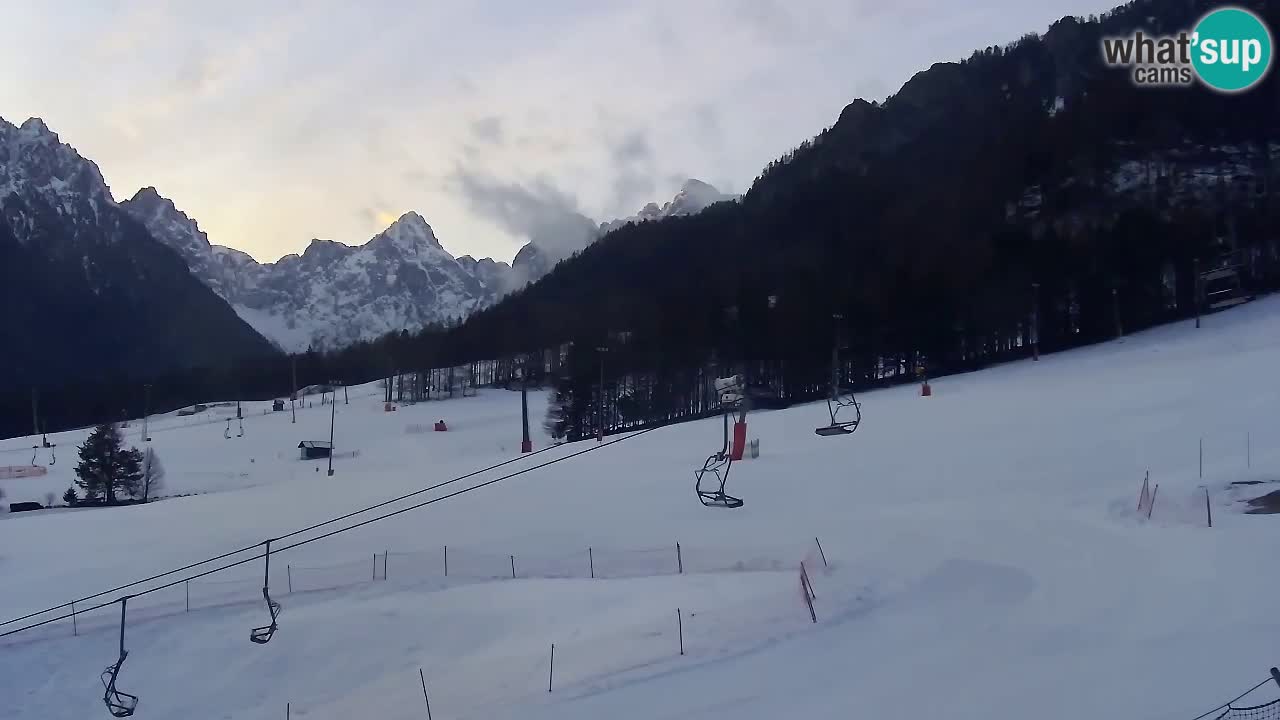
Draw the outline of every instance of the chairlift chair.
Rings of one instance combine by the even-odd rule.
[[[265,561],[264,576],[264,582],[262,593],[270,615],[270,624],[263,626],[251,628],[250,640],[257,644],[265,644],[269,642],[278,628],[277,622],[282,606],[271,598],[269,588],[270,540],[264,543],[265,548],[264,557]]]
[[[723,418],[723,440],[721,449],[707,458],[701,469],[695,471],[696,484],[695,488],[700,501],[704,506],[711,507],[736,508],[743,506],[743,500],[724,492],[733,461],[730,452],[729,427],[729,416],[740,407],[743,399],[741,377],[736,375],[728,378],[717,378],[714,383]]]
[[[230,434],[230,420],[229,417],[226,421],[226,425],[224,429],[224,439],[230,439],[231,435]]]
[[[838,394],[833,392],[827,401],[831,424],[815,429],[815,433],[820,436],[829,436],[848,435],[855,431],[859,425],[861,420],[860,405],[851,392],[847,394]],[[850,418],[846,412],[843,420],[840,416],[841,411],[851,409],[854,416]]]
[[[852,390],[841,391],[839,379],[839,353],[841,346],[838,330],[836,340],[833,347],[832,358],[830,393],[827,400],[830,422],[827,426],[816,428],[815,433],[823,437],[853,434],[861,422],[861,410]],[[843,317],[837,314],[834,318],[838,321]],[[840,415],[844,411],[843,419]]]
[[[239,421],[239,431],[236,437],[243,437],[244,435],[243,421],[241,418]]]
[[[138,702],[138,696],[120,691],[116,686],[119,673],[128,655],[127,651],[124,646],[124,637],[126,617],[126,609],[128,597],[120,598],[121,613],[118,660],[113,664],[106,667],[100,677],[104,687],[103,701],[110,713],[115,717],[120,718],[129,717],[133,715]]]

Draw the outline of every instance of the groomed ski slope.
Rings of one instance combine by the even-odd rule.
[[[818,438],[812,430],[826,418],[822,404],[751,414],[748,435],[761,440],[761,458],[735,465],[730,489],[747,501],[738,511],[703,508],[692,491],[692,471],[720,442],[718,420],[662,428],[394,518],[273,556],[273,591],[285,607],[275,639],[266,647],[248,643],[248,629],[267,620],[258,592],[260,561],[225,571],[226,585],[203,584],[189,613],[180,587],[133,601],[121,689],[141,695],[136,718],[282,718],[288,702],[294,718],[423,718],[422,667],[434,718],[693,718],[711,720],[874,717],[1190,719],[1258,682],[1278,662],[1280,575],[1273,570],[1280,518],[1243,514],[1240,500],[1275,488],[1229,486],[1240,480],[1280,482],[1280,297],[1207,317],[1201,330],[1187,321],[1105,344],[935,381],[930,399],[911,386],[863,394],[864,426],[847,438]],[[223,423],[185,427],[177,417],[151,420],[153,443],[167,465],[169,492],[205,492],[137,507],[0,515],[0,615],[5,619],[236,548],[514,456],[519,446],[519,395],[502,391],[383,412],[378,389],[367,385],[337,407],[337,449],[360,455],[335,461],[334,478],[297,459],[298,440],[327,438],[329,407],[263,415],[263,405],[247,403],[244,438],[223,439]],[[114,608],[66,621],[0,640],[0,718],[63,720],[104,717],[98,673],[115,658]],[[0,480],[11,502],[68,487],[82,431],[51,436],[60,457],[47,479]],[[346,563],[339,588],[285,594],[277,564],[299,568]],[[801,600],[796,569],[801,559],[814,566],[816,626]],[[1134,507],[1145,471],[1160,487],[1151,521],[1139,518]],[[581,442],[463,482],[471,484],[594,445]],[[31,438],[0,441],[0,465],[28,462]],[[532,574],[575,576],[494,580],[512,554]],[[601,571],[625,567],[627,578],[582,578],[587,546]],[[347,582],[372,566],[387,548],[387,580]],[[410,434],[404,428],[442,418],[449,432]],[[687,574],[669,574],[676,542],[684,547]],[[445,544],[457,563],[447,581],[437,568]],[[555,692],[547,693],[549,644],[556,643]],[[675,608],[682,608],[686,656],[678,655]],[[1214,527],[1205,528],[1203,483],[1211,492]],[[818,536],[832,567],[823,570],[811,540]],[[1270,701],[1276,689],[1266,686],[1247,700]],[[545,401],[534,402],[535,430]]]

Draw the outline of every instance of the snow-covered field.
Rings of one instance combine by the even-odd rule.
[[[740,510],[706,509],[694,497],[692,472],[720,443],[718,420],[689,423],[648,432],[441,502],[272,556],[272,593],[284,606],[279,631],[268,646],[248,643],[249,628],[265,623],[259,560],[132,600],[120,689],[141,696],[136,718],[284,718],[336,719],[425,717],[419,668],[429,689],[433,718],[808,718],[893,717],[1190,719],[1263,679],[1278,657],[1280,576],[1271,571],[1280,518],[1243,514],[1242,500],[1280,486],[1231,486],[1238,481],[1280,482],[1280,299],[1272,297],[1206,318],[1202,330],[1184,322],[1107,344],[934,381],[932,398],[909,386],[864,394],[864,426],[847,438],[815,437],[827,411],[819,404],[751,415],[748,435],[761,441],[761,458],[735,465],[729,489],[747,502]],[[264,414],[264,404],[245,404],[244,437],[224,439],[225,421],[193,425],[201,418],[152,417],[150,435],[168,470],[166,494],[203,493],[135,507],[0,514],[0,621],[241,547],[513,457],[519,450],[519,395],[500,391],[384,412],[377,388],[366,385],[335,407],[337,452],[333,478],[321,463],[298,461],[298,441],[328,438],[329,406]],[[116,659],[115,607],[0,639],[0,718],[55,720],[107,717],[97,674]],[[70,484],[82,431],[53,435],[59,458],[47,477],[0,480],[10,502],[59,495]],[[587,448],[585,443],[561,447],[389,507],[389,511]],[[0,466],[29,463],[32,438],[0,441]],[[818,624],[811,623],[799,589],[798,565],[812,566]],[[1146,471],[1160,488],[1150,522],[1134,511]],[[443,417],[449,432],[406,433]],[[1213,528],[1205,527],[1203,485],[1211,493]],[[554,692],[547,692],[551,643],[555,644]],[[1266,685],[1247,700],[1269,701],[1278,691]],[[678,607],[686,654],[679,655]],[[531,410],[539,428],[544,399]],[[832,565],[824,569],[814,537]]]

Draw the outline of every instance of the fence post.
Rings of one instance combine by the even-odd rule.
[[[1205,487],[1205,502],[1207,521],[1207,527],[1213,528],[1209,491],[1207,487]]]
[[[589,557],[590,577],[594,580],[594,572],[593,551],[591,547],[588,548]]]
[[[448,561],[447,544],[444,547],[444,576],[447,577],[448,575]]]
[[[387,570],[389,558],[389,549],[384,550],[384,581],[388,580],[388,575]]]
[[[1149,520],[1151,517],[1158,492],[1159,484],[1157,483],[1153,488],[1149,506],[1148,507],[1147,519]]]
[[[801,581],[802,593],[811,616],[812,623],[816,624],[816,612],[812,601],[813,599],[811,587],[808,582],[807,573],[803,561],[801,567],[800,579]]]
[[[422,685],[424,697],[424,701],[426,705],[427,715],[428,720],[431,720],[431,712],[429,703],[429,699],[425,683],[425,679],[422,668],[420,668],[420,678]]]
[[[1276,682],[1277,686],[1280,686],[1280,669],[1273,667],[1270,670],[1271,678]]]
[[[510,557],[512,577],[514,579],[516,578],[516,574],[514,562],[514,555],[511,555]]]
[[[291,703],[287,702],[286,705],[286,720],[290,720],[291,716]]]
[[[184,581],[186,600],[186,604],[185,611],[189,612],[190,608],[189,599],[189,580]]]
[[[682,616],[681,609],[677,607],[678,627],[679,644],[680,656],[684,655],[682,623]]]
[[[825,553],[822,547],[819,539],[815,535],[815,542],[818,548],[825,567],[829,567]]]
[[[683,575],[683,568],[681,547],[678,541],[676,544],[678,567],[678,573]]]
[[[812,584],[807,573],[807,568],[802,560],[801,565],[802,578],[806,588],[809,597],[816,600],[816,593],[813,591]]]
[[[554,652],[555,646],[553,642],[551,645],[551,654],[549,674],[548,689],[548,693],[552,692],[552,686],[554,671]]]
[[[291,564],[286,564],[287,576],[287,592],[290,593],[292,592],[291,567]]]
[[[373,561],[372,570],[372,580],[376,581],[376,551],[372,556]]]
[[[71,617],[73,624],[73,636],[78,636],[78,629],[77,625],[75,605],[74,601],[70,604],[72,612]]]

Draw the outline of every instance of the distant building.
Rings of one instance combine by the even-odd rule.
[[[329,458],[332,453],[332,444],[327,441],[301,441],[298,446],[300,450],[300,459],[305,460],[311,460]]]

